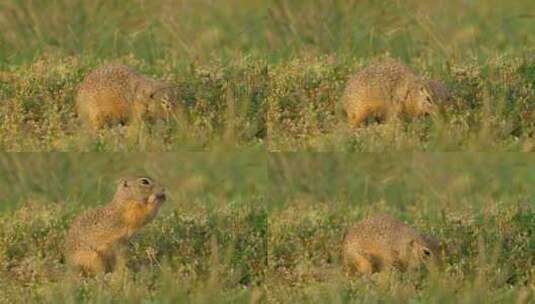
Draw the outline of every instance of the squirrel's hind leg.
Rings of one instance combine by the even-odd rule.
[[[352,273],[356,272],[368,275],[373,273],[374,272],[373,265],[369,259],[362,255],[358,253],[351,253],[350,256],[347,256],[344,261],[347,269],[348,269],[350,273]]]
[[[73,255],[71,264],[85,275],[94,275],[107,272],[106,264],[101,255],[97,252],[93,250],[82,250],[77,252]]]

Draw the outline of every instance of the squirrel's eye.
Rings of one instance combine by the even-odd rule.
[[[146,185],[150,185],[151,183],[149,179],[145,178],[141,178],[140,181],[141,184]]]
[[[427,249],[423,249],[423,252],[425,256],[431,256],[431,252]]]

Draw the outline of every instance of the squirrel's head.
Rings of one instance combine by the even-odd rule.
[[[172,118],[177,108],[177,90],[173,87],[161,82],[151,80],[140,83],[136,95],[136,100],[140,101],[140,106],[144,106],[144,114],[149,118]]]
[[[447,106],[451,106],[453,102],[453,96],[451,92],[447,86],[443,82],[439,80],[432,79],[426,81],[426,86],[430,93],[432,94],[434,102],[442,107]]]
[[[427,264],[431,263],[439,266],[442,260],[443,252],[443,248],[441,242],[434,238],[429,236],[419,236],[421,237],[414,238],[409,241],[409,250],[411,257],[412,266],[418,266],[422,264]]]
[[[176,91],[173,87],[167,86],[162,86],[155,89],[149,96],[150,100],[153,101],[154,107],[155,105],[154,111],[159,113],[166,114],[171,114],[175,111],[177,104],[177,96]]]
[[[144,176],[137,176],[133,177],[121,178],[118,183],[117,189],[113,201],[118,204],[136,202],[134,203],[155,207],[159,207],[166,199],[166,195],[165,188],[151,178]]]

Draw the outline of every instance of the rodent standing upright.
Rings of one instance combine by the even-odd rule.
[[[384,270],[394,267],[402,271],[408,269],[416,268],[423,264],[430,262],[440,263],[442,254],[440,242],[433,238],[422,234],[413,228],[403,223],[397,219],[389,215],[384,214],[367,218],[361,221],[351,228],[345,236],[343,244],[343,260],[345,265],[349,270],[367,274]]]
[[[148,177],[128,177],[120,180],[117,190],[111,202],[105,206],[91,210],[75,218],[67,234],[65,246],[65,255],[67,263],[72,267],[82,271],[87,274],[94,274],[113,271],[126,265],[125,258],[123,252],[127,241],[140,229],[155,218],[161,205],[166,199],[165,189],[159,184]]]
[[[81,119],[95,131],[107,125],[122,124],[159,119],[169,119],[173,117],[178,108],[176,93],[172,86],[166,83],[149,78],[140,74],[128,66],[119,64],[109,64],[96,69],[88,74],[80,86],[76,98],[76,110]]]

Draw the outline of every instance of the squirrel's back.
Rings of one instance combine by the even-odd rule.
[[[90,72],[85,78],[80,88],[87,91],[98,91],[104,88],[130,89],[131,83],[130,83],[134,78],[143,77],[133,69],[125,65],[119,64],[109,64],[100,67]]]
[[[118,211],[105,206],[104,207],[96,208],[79,215],[73,220],[66,239],[65,247],[66,253],[71,253],[80,250],[94,249],[104,242],[106,235],[114,235],[121,230]]]
[[[415,76],[414,72],[407,66],[398,60],[390,59],[386,59],[382,61],[375,61],[358,73],[352,79],[351,83],[356,86],[360,87],[360,86],[371,89],[376,87],[379,88],[384,88],[392,90],[395,85],[409,77],[411,78]]]
[[[370,243],[374,243],[374,246],[394,247],[399,245],[399,243],[403,243],[406,239],[414,237],[419,235],[417,231],[392,216],[386,214],[382,214],[364,219],[351,228],[346,235],[346,241],[349,246],[354,242],[358,242],[362,244]]]

